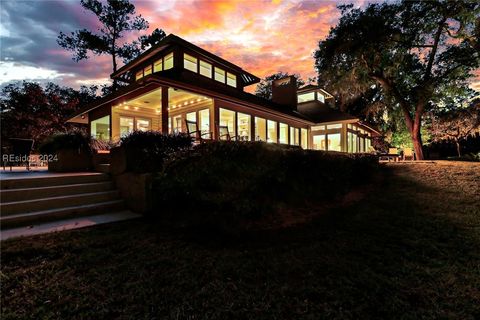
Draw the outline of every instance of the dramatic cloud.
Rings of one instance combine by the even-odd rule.
[[[141,15],[150,23],[149,33],[156,28],[162,28],[167,33],[173,33],[206,49],[240,66],[246,70],[260,77],[280,71],[300,74],[304,79],[315,77],[313,53],[319,41],[325,38],[331,26],[335,25],[339,17],[336,1],[286,0],[258,1],[219,1],[163,0],[161,1],[132,1]],[[67,33],[81,28],[98,29],[98,22],[93,14],[83,11],[78,0],[25,1],[19,0],[2,0],[1,11],[0,35],[1,39],[0,84],[10,81],[28,79],[40,81],[52,80],[60,84],[76,87],[83,84],[105,83],[112,70],[110,58],[103,56],[91,56],[89,60],[76,63],[71,58],[71,53],[60,48],[56,42],[59,31]],[[364,5],[364,0],[356,0],[357,5]],[[472,85],[479,89],[480,81]],[[131,38],[136,38],[140,34],[133,34]]]

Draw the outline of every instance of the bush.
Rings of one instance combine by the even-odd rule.
[[[274,214],[280,207],[288,205],[304,205],[309,202],[323,202],[332,200],[339,195],[346,193],[353,185],[369,177],[378,162],[373,155],[351,155],[308,150],[258,142],[225,142],[219,141],[199,145],[189,152],[178,153],[166,163],[163,172],[154,182],[152,199],[156,199],[153,208],[162,208],[162,215],[168,214],[168,219],[199,228],[213,228],[230,232],[241,229],[243,225],[269,214]]]
[[[192,147],[192,139],[189,135],[184,133],[172,134],[163,134],[157,131],[148,131],[144,132],[140,131],[135,131],[120,139],[120,146],[125,149],[126,156],[127,170],[140,173],[141,172],[155,172],[160,171],[166,158],[173,153]]]
[[[39,147],[39,151],[43,154],[52,154],[56,153],[61,150],[71,149],[72,150],[78,150],[79,152],[92,153],[91,144],[91,139],[86,133],[79,131],[72,131],[65,133],[57,133],[50,136],[45,139]]]

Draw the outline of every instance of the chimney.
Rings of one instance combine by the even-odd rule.
[[[297,103],[297,91],[296,76],[288,76],[283,78],[272,81],[272,101],[281,105],[292,108],[292,109],[296,109]]]

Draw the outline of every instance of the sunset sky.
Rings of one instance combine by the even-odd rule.
[[[194,1],[190,0],[132,1],[141,15],[150,23],[149,33],[156,28],[162,28],[167,34],[173,33],[240,66],[246,70],[260,77],[280,71],[300,74],[304,79],[315,76],[313,54],[320,40],[325,38],[331,26],[335,25],[339,17],[339,11],[335,8],[339,1],[271,0],[265,1]],[[95,30],[100,26],[94,15],[83,10],[79,0],[31,1],[8,1],[2,0],[0,32],[1,41],[0,87],[11,81],[20,80],[52,81],[59,84],[78,88],[80,85],[101,84],[107,82],[111,69],[110,57],[104,56],[91,56],[89,60],[76,63],[71,59],[72,54],[59,47],[55,40],[60,31],[67,33],[83,28]],[[477,78],[471,86],[480,91],[480,82]],[[352,1],[358,6],[364,5],[366,1]],[[141,34],[133,34],[132,39],[137,37]]]

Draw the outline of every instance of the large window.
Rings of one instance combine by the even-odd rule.
[[[341,150],[341,134],[339,133],[335,133],[331,134],[328,134],[328,151],[336,151],[340,152]]]
[[[235,125],[235,112],[230,110],[220,108],[219,110],[220,116],[220,126],[227,126],[228,128],[229,134],[232,138],[236,136]]]
[[[151,130],[151,120],[146,118],[137,118],[136,121],[136,130],[141,131],[146,131]]]
[[[210,133],[210,114],[209,109],[203,109],[198,112],[199,114],[199,129],[202,133]]]
[[[236,87],[237,83],[236,85],[236,76],[233,74],[227,72],[227,85],[234,87]]]
[[[184,68],[188,70],[192,71],[196,73],[197,71],[197,58],[194,57],[187,54],[184,54]]]
[[[324,134],[313,135],[313,149],[316,150],[327,150],[326,147],[326,135]]]
[[[215,72],[215,80],[220,82],[225,83],[225,72],[224,70],[217,67],[214,68]]]
[[[262,118],[255,117],[255,141],[265,141],[267,140],[266,133],[266,120]]]
[[[348,141],[347,142],[348,147],[347,149],[349,153],[356,153],[357,151],[357,136],[355,133],[349,132],[348,131],[347,137]]]
[[[212,66],[211,64],[204,61],[200,60],[200,74],[207,77],[212,78]]]
[[[105,116],[103,117],[95,120],[91,122],[90,126],[91,130],[91,136],[96,139],[101,140],[109,140],[110,138],[110,116]]]
[[[191,121],[196,122],[196,112],[191,112],[186,114],[186,119],[187,121]]]
[[[120,137],[123,137],[127,135],[134,130],[134,119],[133,117],[129,117],[121,116],[119,122],[120,120]]]
[[[179,115],[172,117],[173,133],[182,132],[182,116],[180,115]]]
[[[277,127],[277,123],[276,121],[268,120],[267,123],[267,142],[272,143],[276,143],[278,142]]]
[[[310,92],[306,93],[298,94],[297,99],[298,99],[298,103],[307,102],[307,101],[311,101],[315,100],[315,92]]]
[[[301,130],[301,146],[303,149],[307,149],[308,147],[308,130],[303,128]]]
[[[173,68],[174,62],[173,52],[164,57],[164,70],[167,70]]]
[[[299,146],[300,144],[300,131],[298,128],[290,127],[290,144],[292,145]]]
[[[237,115],[237,119],[238,135],[241,140],[246,141],[250,141],[251,121],[251,116],[247,114],[239,113]]]
[[[279,123],[279,143],[286,144],[288,144],[288,125],[283,123]]]

